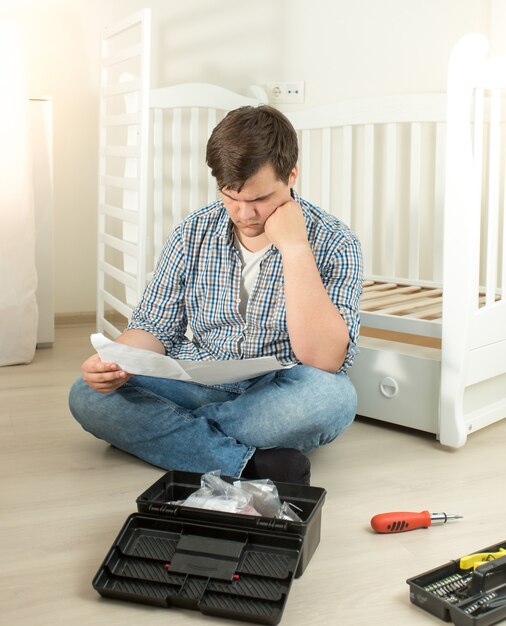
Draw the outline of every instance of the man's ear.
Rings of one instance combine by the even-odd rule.
[[[290,188],[294,186],[298,176],[298,165],[295,165],[290,174],[289,177],[288,185]]]

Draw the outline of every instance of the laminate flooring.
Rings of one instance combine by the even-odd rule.
[[[506,501],[504,497],[506,470],[506,419],[471,435],[462,450],[451,450],[441,447],[433,436],[358,418],[344,435],[331,444],[312,453],[312,484],[327,489],[322,518],[320,543],[303,576],[294,581],[282,620],[283,626],[331,625],[354,626],[379,625],[426,626],[443,622],[410,603],[406,579],[436,567],[452,559],[506,539]],[[135,498],[165,472],[113,448],[83,431],[72,418],[67,407],[67,393],[83,359],[91,353],[89,338],[92,326],[59,326],[53,348],[38,350],[31,365],[0,368],[0,624],[15,626],[52,626],[56,624],[79,626],[170,625],[236,623],[183,609],[166,609],[101,598],[92,587],[91,580],[128,515],[136,510]],[[370,517],[383,511],[421,511],[463,513],[463,521],[394,535],[376,535],[369,527]]]

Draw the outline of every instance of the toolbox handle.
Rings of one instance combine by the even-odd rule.
[[[471,596],[485,591],[485,583],[487,575],[503,570],[506,572],[506,556],[504,556],[499,558],[491,560],[476,568],[473,573],[471,587],[469,596]]]

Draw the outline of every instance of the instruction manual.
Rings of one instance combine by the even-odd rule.
[[[147,350],[131,347],[125,344],[113,342],[100,333],[91,334],[91,343],[99,355],[102,361],[114,362],[130,374],[169,378],[209,385],[230,383],[255,377],[270,372],[286,368],[274,357],[264,357],[215,361],[195,361],[179,360]]]

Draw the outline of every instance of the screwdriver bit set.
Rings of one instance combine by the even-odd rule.
[[[412,603],[445,621],[452,622],[457,626],[490,626],[506,619],[506,541],[483,549],[475,553],[461,557],[437,568],[407,580],[410,590],[410,598]]]

